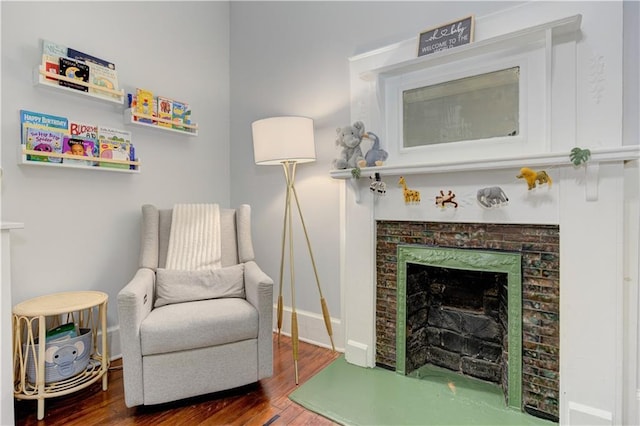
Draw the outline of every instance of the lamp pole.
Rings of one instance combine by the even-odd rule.
[[[291,333],[296,385],[299,381],[298,368],[298,346],[299,342],[298,333],[297,311],[295,305],[295,281],[293,239],[291,212],[291,204],[292,198],[295,199],[295,203],[304,233],[313,269],[319,295],[324,321],[333,351],[335,351],[335,347],[333,339],[333,335],[329,311],[321,287],[316,265],[307,230],[295,187],[295,176],[297,161],[282,161],[282,164],[287,188],[286,192],[284,219],[282,238],[279,291],[277,310],[278,338],[281,332],[283,312],[283,298],[282,294],[284,271],[285,248],[288,232],[288,237],[291,296],[292,297],[291,306],[292,311],[291,318]]]

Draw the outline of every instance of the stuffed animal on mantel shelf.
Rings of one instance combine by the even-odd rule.
[[[357,121],[352,125],[336,129],[336,145],[341,148],[340,154],[333,162],[333,168],[337,169],[358,168],[366,167],[366,161],[363,155],[361,144],[365,131],[364,123],[361,121]]]
[[[382,166],[384,161],[388,158],[388,153],[384,149],[380,148],[380,142],[379,137],[375,134],[371,132],[364,133],[364,137],[369,139],[373,141],[373,145],[367,152],[365,155],[366,165],[367,167]]]

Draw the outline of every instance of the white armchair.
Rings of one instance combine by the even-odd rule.
[[[244,284],[244,297],[217,298],[168,304],[156,307],[156,271],[166,263],[173,210],[160,210],[151,205],[143,205],[142,210],[142,236],[139,268],[132,280],[120,291],[117,297],[124,379],[125,402],[128,407],[157,404],[228,389],[252,383],[273,375],[272,332],[273,281],[255,263],[251,236],[250,207],[244,204],[237,209],[220,209],[222,267],[243,264]]]

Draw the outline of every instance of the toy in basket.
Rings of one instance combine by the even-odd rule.
[[[76,333],[68,334],[45,341],[45,383],[49,383],[63,380],[74,376],[84,371],[88,365],[91,353],[92,331],[88,328],[79,328],[79,335],[72,337]],[[31,349],[25,343],[23,346],[23,352],[27,361],[27,375],[29,382],[36,383],[36,373],[35,356],[37,356],[39,348],[39,344],[37,340]]]

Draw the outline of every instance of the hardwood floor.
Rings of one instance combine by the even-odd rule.
[[[331,421],[305,409],[289,400],[288,395],[296,388],[293,368],[291,339],[282,335],[278,344],[274,334],[274,376],[255,384],[232,390],[160,405],[127,408],[124,403],[121,361],[117,360],[110,365],[108,390],[103,392],[99,382],[85,389],[67,396],[45,399],[45,419],[38,421],[36,415],[36,401],[22,400],[15,402],[16,425],[63,425],[68,426],[107,425],[261,425],[279,426],[288,425],[336,425]],[[299,349],[299,383],[303,383],[339,356],[331,350],[300,342]]]

